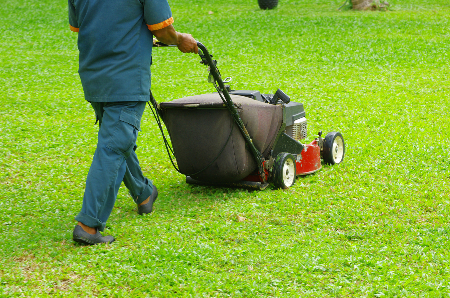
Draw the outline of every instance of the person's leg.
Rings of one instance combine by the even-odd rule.
[[[152,181],[145,177],[143,174],[139,164],[138,158],[135,151],[137,146],[135,146],[133,151],[130,155],[126,160],[127,167],[123,181],[125,185],[128,189],[135,203],[138,205],[142,203],[152,195],[154,187]]]
[[[127,165],[126,161],[134,150],[135,145],[142,115],[145,106],[145,102],[125,102],[121,103],[110,103],[104,104],[100,112],[97,104],[93,103],[94,109],[100,122],[100,127],[98,135],[98,143],[93,160],[86,182],[86,187],[82,209],[76,218],[80,222],[85,225],[102,231],[111,212],[115,202],[118,190],[127,170]]]
[[[123,180],[126,186],[129,190],[130,195],[138,206],[138,214],[142,215],[150,213],[153,211],[153,204],[156,200],[158,195],[157,187],[153,185],[152,181],[147,178],[143,176],[135,151],[136,147],[135,147],[133,152],[132,152],[127,160],[127,169]]]

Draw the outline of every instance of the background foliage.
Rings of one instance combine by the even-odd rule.
[[[256,297],[408,296],[441,297],[450,294],[449,237],[450,194],[449,112],[450,4],[440,0],[398,0],[388,12],[337,11],[341,1],[325,0],[282,0],[277,10],[260,11],[256,2],[237,1],[171,0],[177,30],[191,33],[211,50],[223,75],[233,77],[232,87],[272,93],[279,87],[306,108],[311,140],[318,131],[341,131],[347,143],[347,153],[343,163],[333,167],[326,166],[317,174],[298,179],[293,187],[285,191],[270,189],[260,192],[186,185],[183,177],[173,170],[165,154],[161,138],[150,112],[145,111],[138,151],[143,169],[161,190],[154,213],[149,216],[138,216],[134,205],[123,186],[105,232],[117,238],[113,244],[90,247],[75,245],[71,239],[75,216],[81,207],[85,179],[95,147],[97,129],[93,112],[84,99],[77,71],[76,35],[68,30],[66,1],[2,1],[0,12],[0,240],[0,296],[43,296],[53,294],[63,296]],[[159,102],[215,90],[206,81],[207,74],[196,55],[183,55],[173,48],[154,50],[153,91]]]

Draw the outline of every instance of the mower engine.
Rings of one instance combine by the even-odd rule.
[[[305,117],[302,117],[302,118],[295,120],[293,124],[289,126],[286,127],[286,134],[293,138],[294,139],[299,141],[307,138],[307,121]]]
[[[303,105],[304,104],[300,103],[290,102],[290,98],[282,91],[279,88],[274,95],[270,94],[265,94],[261,95],[259,91],[239,90],[230,90],[229,92],[230,94],[239,95],[251,98],[255,100],[271,104],[281,104],[284,108],[283,117],[286,124],[285,133],[292,138],[298,141],[302,140],[307,138],[307,122]]]

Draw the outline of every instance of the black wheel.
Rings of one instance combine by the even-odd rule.
[[[273,182],[275,187],[278,188],[286,189],[290,187],[294,184],[296,177],[296,162],[294,157],[292,154],[283,152],[278,154],[275,161],[273,169],[274,176],[273,177]]]
[[[258,0],[258,3],[260,8],[265,10],[266,9],[271,9],[275,8],[278,4],[278,0]]]
[[[331,132],[326,135],[323,145],[322,157],[325,163],[330,165],[339,164],[343,160],[345,153],[345,145],[343,137],[340,132]]]

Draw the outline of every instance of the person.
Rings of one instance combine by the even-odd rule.
[[[100,231],[104,230],[106,222],[111,213],[122,181],[128,189],[131,196],[136,204],[139,214],[147,214],[153,211],[153,205],[158,195],[157,189],[150,180],[143,175],[136,153],[136,142],[146,102],[150,100],[150,69],[152,54],[153,37],[164,43],[177,46],[182,53],[198,53],[197,43],[191,34],[177,32],[172,25],[174,21],[167,0],[68,0],[70,30],[78,32],[79,72],[85,98],[92,106],[99,124],[97,145],[87,177],[82,207],[75,219],[78,223],[73,232],[74,241],[89,245],[115,241],[114,237],[101,235]]]

